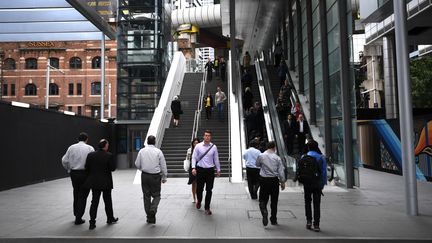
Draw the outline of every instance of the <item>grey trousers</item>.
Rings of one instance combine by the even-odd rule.
[[[148,217],[152,217],[156,214],[158,205],[160,201],[161,183],[161,175],[159,174],[151,174],[143,172],[142,171],[141,180],[141,185],[143,193],[144,208],[146,213]]]

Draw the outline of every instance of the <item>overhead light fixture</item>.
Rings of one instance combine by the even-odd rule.
[[[29,108],[30,106],[30,104],[26,103],[19,102],[13,101],[12,100],[11,105],[14,106],[25,108]]]
[[[76,114],[74,112],[68,111],[64,111],[63,113],[67,115],[71,115],[73,116]]]

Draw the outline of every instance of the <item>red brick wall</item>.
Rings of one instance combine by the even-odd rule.
[[[42,107],[45,107],[46,67],[48,57],[54,57],[59,58],[59,68],[63,70],[65,74],[52,70],[50,73],[50,80],[59,86],[59,96],[49,96],[49,101],[50,105],[58,104],[59,111],[68,110],[69,105],[72,107],[72,111],[77,113],[79,105],[82,107],[82,115],[91,116],[91,106],[100,106],[100,95],[91,95],[91,83],[94,81],[100,81],[101,74],[100,69],[92,69],[92,59],[97,56],[100,56],[100,41],[87,41],[85,42],[38,42],[36,46],[30,42],[8,43],[0,43],[0,47],[5,51],[5,58],[13,58],[16,63],[16,70],[3,70],[3,75],[4,83],[8,84],[8,96],[3,96],[3,100],[10,101],[18,101],[28,103]],[[116,85],[117,81],[116,60],[116,41],[106,41],[105,78],[105,117],[108,117],[108,83],[111,83],[111,116],[116,118]],[[69,59],[74,56],[79,57],[82,61],[82,69],[69,69]],[[25,59],[31,57],[38,59],[38,69],[30,70],[25,68]],[[37,86],[37,96],[25,96],[25,86],[31,82]],[[82,95],[76,96],[77,83],[82,83]],[[74,83],[74,95],[69,96],[69,83]],[[11,83],[15,84],[15,96],[11,96],[11,87]]]

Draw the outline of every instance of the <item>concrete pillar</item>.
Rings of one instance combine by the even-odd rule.
[[[396,101],[397,95],[396,85],[395,70],[395,66],[394,47],[393,38],[389,37],[383,37],[383,61],[384,83],[385,106],[386,114],[386,119],[390,119],[397,118],[397,99]]]

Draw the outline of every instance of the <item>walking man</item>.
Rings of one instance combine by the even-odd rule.
[[[324,187],[327,183],[327,164],[326,160],[324,156],[320,154],[318,144],[315,140],[311,140],[306,144],[308,152],[300,159],[297,171],[295,180],[299,180],[299,182],[303,184],[304,189],[305,211],[307,223],[306,224],[306,228],[312,230],[312,218],[313,220],[313,229],[316,233],[320,231],[320,207],[322,191]],[[312,210],[311,205],[313,201],[313,218],[312,215]]]
[[[112,171],[116,170],[116,165],[112,155],[108,150],[109,144],[106,139],[101,139],[98,145],[99,150],[88,154],[85,167],[88,174],[84,187],[92,189],[92,198],[90,210],[90,224],[89,229],[92,230],[96,228],[96,219],[98,206],[101,194],[103,193],[103,197],[107,219],[107,224],[115,224],[119,219],[114,217],[113,210],[111,193],[113,186]]]
[[[217,87],[217,91],[215,95],[216,102],[216,106],[219,120],[222,121],[223,121],[224,117],[223,110],[224,112],[224,103],[227,98],[225,94],[221,89],[220,87]]]
[[[147,139],[148,146],[140,150],[138,154],[136,159],[135,164],[138,169],[142,171],[141,180],[141,185],[143,193],[144,208],[147,216],[147,223],[154,224],[156,223],[156,218],[157,208],[160,201],[161,183],[165,183],[167,178],[167,168],[165,159],[163,154],[161,150],[155,147],[156,139],[154,136],[150,135]]]
[[[90,152],[94,152],[94,148],[87,144],[88,140],[88,136],[85,132],[80,133],[78,138],[79,142],[70,146],[65,154],[62,158],[62,163],[63,167],[67,170],[70,176],[72,182],[73,190],[73,211],[75,218],[75,224],[78,225],[82,224],[86,221],[81,218],[84,214],[86,205],[86,201],[89,193],[89,189],[84,188],[83,185],[85,183],[87,176],[85,169],[85,165],[87,156]]]
[[[259,178],[260,168],[256,166],[256,161],[258,157],[261,153],[261,151],[257,149],[258,145],[259,145],[257,140],[253,139],[249,144],[249,148],[244,152],[243,157],[243,158],[246,162],[246,169],[248,185],[249,192],[251,196],[251,199],[256,199],[258,198],[257,194],[259,187]]]
[[[206,192],[204,210],[205,208],[205,214],[210,215],[213,213],[210,209],[210,206],[212,194],[212,189],[214,184],[215,174],[215,166],[216,168],[216,176],[219,177],[220,175],[220,165],[217,147],[211,141],[212,132],[207,129],[204,133],[204,141],[196,145],[192,157],[192,174],[197,176],[197,199],[196,208],[200,210],[203,195],[204,185],[206,186]]]
[[[263,217],[262,221],[264,226],[268,226],[268,216],[267,205],[270,196],[271,202],[270,206],[271,210],[271,215],[270,220],[272,225],[277,225],[277,208],[279,192],[279,184],[282,190],[286,189],[285,188],[285,178],[284,167],[280,158],[275,152],[276,148],[275,142],[271,141],[267,145],[267,150],[258,157],[256,162],[256,166],[260,167],[260,183],[259,204],[260,210]]]
[[[305,153],[305,143],[307,134],[311,133],[310,132],[310,128],[308,122],[305,120],[304,119],[303,114],[299,114],[297,124],[298,145],[299,150],[299,154],[301,155]]]

